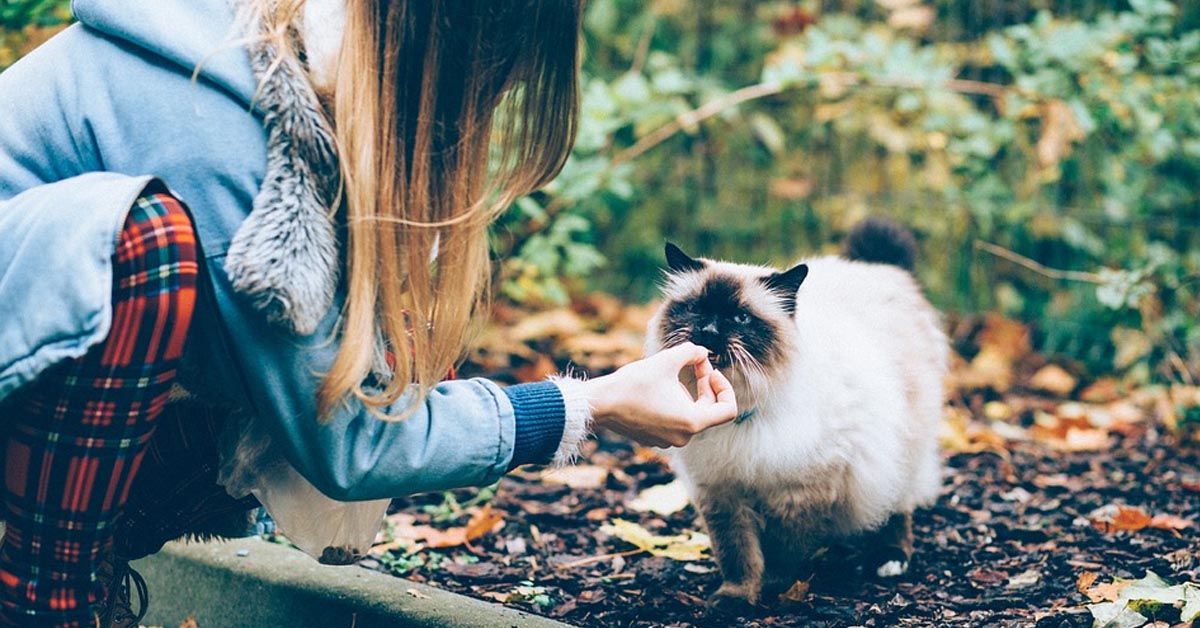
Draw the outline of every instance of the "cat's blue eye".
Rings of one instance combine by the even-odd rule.
[[[733,319],[735,323],[741,325],[747,325],[750,321],[750,316],[743,312],[735,315]]]

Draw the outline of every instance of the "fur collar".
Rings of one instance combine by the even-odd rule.
[[[333,132],[303,61],[280,58],[274,45],[266,39],[254,38],[249,48],[250,63],[259,86],[255,104],[263,112],[267,141],[267,166],[262,186],[253,203],[252,211],[234,235],[224,265],[234,288],[245,295],[272,321],[283,325],[299,335],[311,335],[332,306],[339,276],[340,249],[331,207],[339,184],[339,173]],[[262,25],[250,25],[249,32],[262,31]]]

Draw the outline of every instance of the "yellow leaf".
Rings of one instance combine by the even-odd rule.
[[[636,523],[622,519],[615,519],[609,524],[601,527],[602,532],[623,540],[648,553],[681,561],[694,561],[703,559],[711,545],[709,537],[703,533],[692,531],[680,535],[666,536],[655,535]]]

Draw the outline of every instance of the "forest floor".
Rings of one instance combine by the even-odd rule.
[[[1115,379],[1089,377],[1069,362],[1047,360],[1030,350],[1030,331],[1017,323],[993,317],[956,321],[952,338],[957,354],[942,438],[946,477],[938,503],[915,514],[916,555],[906,575],[883,581],[856,568],[852,549],[834,546],[817,558],[812,576],[742,617],[709,615],[704,601],[721,582],[695,514],[661,454],[600,433],[581,465],[554,472],[526,466],[494,487],[396,500],[387,530],[364,565],[464,594],[506,604],[582,626],[773,627],[928,626],[1171,627],[1200,612],[1200,556],[1200,451],[1193,431],[1200,395],[1192,386],[1129,386]],[[511,381],[536,379],[568,363],[599,372],[638,356],[645,313],[614,309],[602,303],[533,317],[500,314],[485,346],[475,353],[467,370]]]

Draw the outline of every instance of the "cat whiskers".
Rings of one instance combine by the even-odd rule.
[[[750,395],[752,403],[742,405],[748,408],[756,408],[759,404],[759,397],[760,391],[764,390],[769,380],[762,365],[747,351],[743,343],[736,339],[731,339],[728,349],[732,364],[735,370],[740,373],[746,382],[746,390]]]
[[[662,339],[663,348],[669,348],[691,341],[691,336],[690,329],[686,328],[676,328],[667,333]]]

